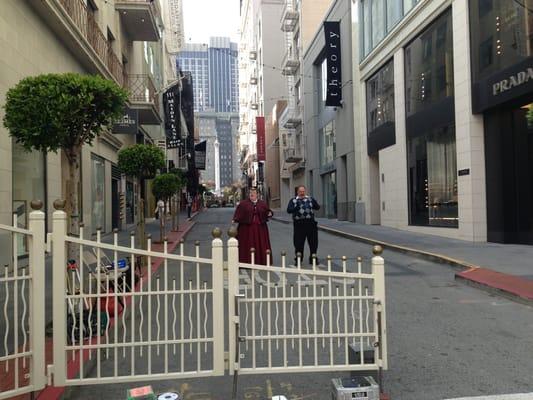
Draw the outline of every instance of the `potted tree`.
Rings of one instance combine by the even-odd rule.
[[[91,145],[98,136],[122,115],[128,93],[114,82],[97,76],[66,73],[64,74],[47,74],[26,78],[7,91],[3,123],[15,141],[28,151],[55,152],[62,151],[68,164],[69,179],[66,183],[66,210],[69,216],[69,232],[77,234],[79,226],[79,209],[78,188],[80,180],[80,168],[81,150],[84,145]],[[68,246],[68,259],[77,259],[77,246]]]
[[[177,175],[173,173],[164,173],[166,174],[161,174],[155,177],[152,186],[152,191],[155,197],[164,201],[168,204],[171,204],[172,197],[176,195],[180,189],[182,185],[182,183]],[[162,242],[165,235],[166,223],[165,210],[160,210],[159,214],[160,222],[160,241]]]

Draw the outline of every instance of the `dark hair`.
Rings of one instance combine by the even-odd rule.
[[[299,186],[298,185],[296,189],[297,191],[301,188],[307,189],[306,188],[306,186],[304,185],[300,185]]]

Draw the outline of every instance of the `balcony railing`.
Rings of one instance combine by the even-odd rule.
[[[299,54],[298,50],[293,50],[292,47],[289,47],[284,57],[282,64],[282,75],[296,75],[299,70],[300,65]]]
[[[64,9],[96,54],[119,84],[123,86],[123,65],[113,51],[110,43],[99,27],[94,17],[85,4],[80,0],[59,0]]]
[[[159,110],[159,105],[158,96],[156,95],[156,91],[155,86],[150,76],[145,74],[131,74],[129,75],[124,75],[125,85],[126,89],[130,91],[130,97],[129,97],[132,102],[143,103],[153,103],[157,110]]]
[[[292,163],[299,162],[303,160],[303,152],[300,148],[296,148],[291,147],[284,149],[284,158],[286,162]]]
[[[299,17],[299,10],[297,4],[294,0],[286,0],[284,8],[282,13],[281,24],[281,30],[287,32],[291,32],[295,30]]]

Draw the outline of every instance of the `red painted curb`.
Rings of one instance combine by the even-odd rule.
[[[529,280],[515,276],[499,272],[485,268],[473,268],[468,270],[455,274],[456,278],[464,279],[473,283],[490,287],[491,288],[499,290],[528,301],[533,301],[533,280]]]
[[[168,253],[172,253],[178,245],[181,239],[185,237],[196,223],[195,221],[188,220],[185,229],[169,233],[168,237],[172,239],[167,249]],[[65,391],[65,387],[60,387],[48,386],[36,395],[36,400],[59,400]],[[79,352],[77,352],[74,360],[69,361],[67,365],[67,375],[69,379],[75,377],[79,372],[80,356]],[[163,258],[155,258],[151,267],[151,275],[155,274],[163,262]],[[163,244],[154,244],[152,247],[152,251],[163,251]],[[89,358],[89,351],[84,349],[83,359],[85,363]],[[52,339],[47,340],[46,347],[52,349]],[[148,274],[145,274],[142,278],[143,284],[148,278]],[[110,320],[110,328],[113,326],[116,320],[114,318]],[[130,304],[131,300],[128,296],[125,300],[126,304]],[[141,281],[139,281],[134,289],[138,289]],[[87,340],[87,344],[91,341],[96,339],[92,338],[93,339]]]

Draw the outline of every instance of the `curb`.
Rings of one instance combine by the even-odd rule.
[[[525,295],[515,290],[514,285],[510,285],[508,289],[502,285],[491,284],[476,278],[468,275],[473,271],[489,274],[498,274],[503,277],[516,282],[522,280],[511,275],[505,274],[486,268],[439,254],[397,245],[342,231],[332,228],[323,226],[319,224],[318,230],[351,240],[353,240],[372,245],[379,245],[386,249],[399,253],[408,255],[417,258],[442,264],[449,265],[457,271],[454,275],[456,281],[461,281],[468,285],[505,298],[527,305],[533,305],[533,289],[531,289],[531,295]],[[284,224],[290,224],[290,221],[276,217],[271,219]],[[531,284],[533,287],[533,280]]]

